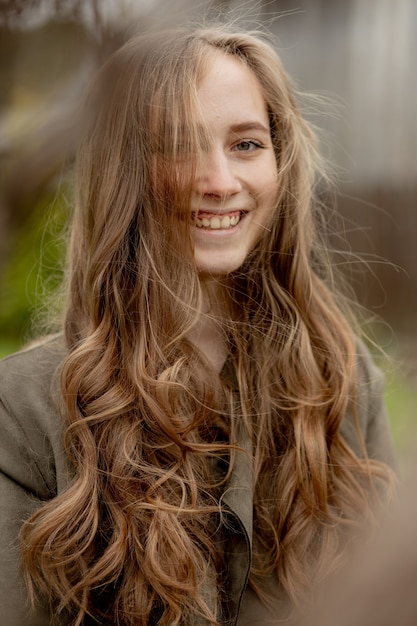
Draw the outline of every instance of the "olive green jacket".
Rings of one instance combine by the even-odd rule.
[[[18,535],[23,522],[43,503],[63,492],[69,485],[71,473],[63,446],[63,429],[54,399],[57,389],[57,383],[54,373],[65,355],[62,336],[57,336],[4,359],[0,365],[0,626],[45,626],[55,623],[46,606],[29,611],[26,593],[19,565]],[[225,487],[222,500],[228,521],[225,550],[227,556],[227,586],[230,599],[227,609],[227,624],[241,626],[253,626],[272,623],[285,614],[285,602],[280,587],[276,584],[275,605],[267,610],[247,586],[251,557],[252,525],[252,471],[250,455],[240,452],[233,473]],[[382,398],[383,382],[382,376],[372,363],[364,348],[359,345],[359,387],[358,402],[360,423],[369,455],[393,465],[394,456],[387,418]],[[352,418],[347,414],[342,425],[342,431],[346,440],[359,456],[361,451]],[[250,447],[243,441],[243,447]]]

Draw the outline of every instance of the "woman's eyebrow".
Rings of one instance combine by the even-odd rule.
[[[260,122],[256,121],[246,121],[234,124],[229,127],[231,132],[236,134],[253,130],[257,130],[265,133],[270,134],[270,128],[266,126]],[[176,132],[177,137],[187,137],[190,133],[190,129],[185,125],[180,125],[177,129],[166,127],[165,132],[172,135]],[[207,129],[202,123],[201,125],[197,125],[197,129],[201,136],[207,136]]]
[[[243,122],[238,124],[234,124],[230,127],[231,131],[235,133],[239,133],[254,130],[256,130],[267,133],[270,136],[270,129],[266,126],[259,122],[255,121],[249,121],[247,122]]]

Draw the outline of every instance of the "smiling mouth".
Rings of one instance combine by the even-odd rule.
[[[199,229],[216,230],[224,230],[230,229],[236,226],[244,215],[242,211],[238,210],[223,215],[213,214],[208,212],[200,211],[197,213],[192,213],[193,224]]]

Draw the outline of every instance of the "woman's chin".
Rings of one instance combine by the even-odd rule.
[[[201,280],[213,278],[213,277],[220,278],[224,277],[236,271],[244,264],[245,258],[240,259],[230,260],[223,263],[206,263],[200,262],[196,258],[196,264],[200,279]]]

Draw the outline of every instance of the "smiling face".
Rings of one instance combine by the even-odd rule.
[[[277,165],[271,138],[267,108],[261,87],[256,77],[244,63],[226,54],[216,52],[206,73],[198,85],[197,95],[199,110],[211,140],[197,169],[193,190],[191,235],[193,243],[195,261],[201,276],[223,276],[238,269],[243,263],[269,225],[276,206],[278,183]]]

